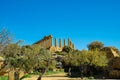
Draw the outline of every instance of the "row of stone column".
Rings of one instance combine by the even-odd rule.
[[[74,45],[68,37],[68,45],[66,45],[66,39],[64,39],[64,46],[62,43],[62,39],[59,39],[59,46],[58,45],[57,39],[55,37],[55,47],[59,47],[61,48],[65,46],[71,46],[69,47],[74,48]]]

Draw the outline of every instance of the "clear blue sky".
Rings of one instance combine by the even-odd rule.
[[[120,0],[0,0],[0,27],[1,27],[5,26],[14,36],[15,40],[17,40],[21,39],[25,41],[24,44],[31,44],[39,40],[44,36],[47,35],[52,34],[54,38],[66,38],[70,37],[75,46],[76,49],[87,49],[86,45],[93,41],[97,40],[102,42],[107,46],[116,46],[119,50],[120,48]]]

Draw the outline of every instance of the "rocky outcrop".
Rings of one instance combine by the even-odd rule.
[[[116,52],[113,48],[109,47],[105,47],[100,50],[105,52],[108,59],[110,62],[113,58],[118,57],[119,57],[119,53]]]

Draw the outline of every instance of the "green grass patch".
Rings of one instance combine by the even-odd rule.
[[[50,75],[60,73],[64,73],[64,69],[60,69],[62,70],[55,71],[51,71],[51,70],[43,74],[46,75]],[[39,72],[36,71],[36,72],[31,73],[31,75],[39,75]]]
[[[64,70],[62,69],[58,71],[49,71],[44,74],[45,75],[49,75],[61,73],[64,73]]]
[[[6,76],[0,76],[0,80],[8,80],[8,77]]]
[[[25,78],[31,78],[31,75],[29,74],[26,75],[20,78],[20,80],[23,80]]]
[[[47,75],[56,74],[58,72],[49,71],[47,72],[43,75]]]
[[[88,77],[84,77],[83,80],[94,80],[94,77],[92,76]]]

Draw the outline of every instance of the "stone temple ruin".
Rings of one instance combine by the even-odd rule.
[[[66,39],[64,39],[64,44],[62,43],[62,39],[59,39],[59,44],[56,37],[54,40],[52,37],[52,35],[48,35],[50,36],[46,36],[42,39],[34,43],[35,44],[39,44],[40,46],[48,49],[52,52],[58,51],[62,51],[63,47],[65,46],[69,46],[74,49],[74,45],[68,37],[68,44],[66,44]]]

